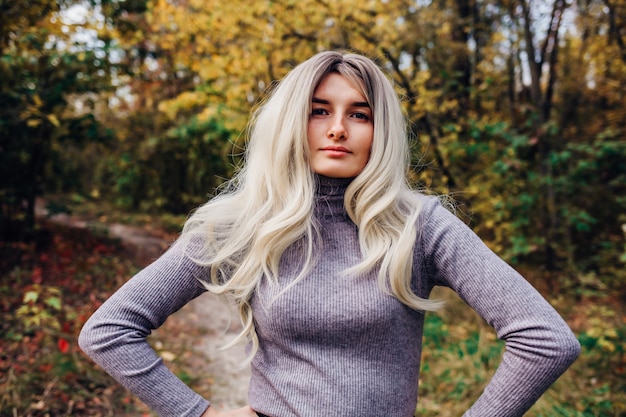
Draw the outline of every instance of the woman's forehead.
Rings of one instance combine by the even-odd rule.
[[[313,92],[314,95],[321,94],[322,90],[327,89],[330,84],[333,88],[341,88],[355,91],[361,98],[361,101],[369,102],[370,101],[365,88],[363,80],[359,76],[355,76],[350,73],[343,73],[336,70],[325,75],[316,86]]]

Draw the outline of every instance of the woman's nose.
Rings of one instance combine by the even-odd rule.
[[[327,134],[330,139],[336,140],[347,139],[347,132],[345,128],[344,122],[342,117],[336,116],[338,117],[333,118],[332,122],[330,126]]]

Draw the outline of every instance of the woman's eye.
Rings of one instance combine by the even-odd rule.
[[[369,115],[365,113],[359,112],[355,113],[354,112],[353,117],[354,117],[358,119],[367,120],[369,120]]]
[[[313,115],[324,115],[328,114],[325,109],[321,108],[315,108],[317,109],[313,109],[311,113]]]

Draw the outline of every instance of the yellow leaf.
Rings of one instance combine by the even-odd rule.
[[[39,119],[31,119],[27,120],[27,126],[33,128],[37,127],[41,124],[41,120]]]
[[[176,355],[174,353],[167,351],[161,351],[160,354],[161,357],[165,360],[170,362],[176,359]]]
[[[48,121],[53,125],[56,127],[60,127],[60,123],[57,117],[53,114],[49,114],[47,117]]]

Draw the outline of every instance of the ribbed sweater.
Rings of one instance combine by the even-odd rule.
[[[319,177],[314,214],[321,230],[316,261],[306,277],[275,299],[277,288],[263,280],[251,301],[260,346],[251,364],[249,403],[254,410],[272,417],[302,417],[325,416],[350,417],[413,417],[416,408],[424,314],[410,309],[379,288],[375,271],[355,277],[341,273],[361,260],[357,228],[344,211],[343,196],[349,181]],[[528,282],[495,254],[464,224],[432,197],[423,197],[414,249],[412,287],[417,295],[426,298],[434,286],[447,286],[453,290],[493,327],[506,346],[500,365],[484,391],[464,417],[520,417],[567,368],[579,354],[579,343],[562,318]],[[166,253],[131,279],[110,297],[85,324],[79,338],[80,347],[112,376],[162,416],[200,416],[211,403],[194,392],[168,370],[145,338],[172,314],[205,291],[197,279],[206,279],[206,270],[185,257],[180,243],[175,243]],[[290,284],[302,267],[302,250],[294,243],[281,257],[279,278],[281,287]]]

